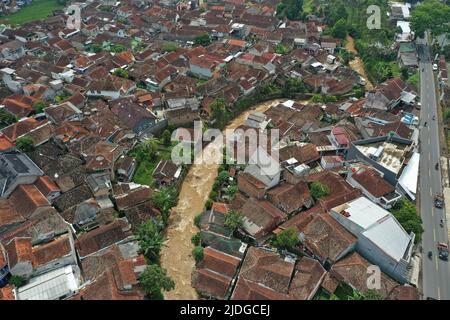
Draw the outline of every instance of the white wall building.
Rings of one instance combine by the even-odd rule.
[[[358,238],[356,249],[362,256],[379,267],[384,272],[401,283],[409,283],[413,272],[411,262],[411,255],[415,237],[414,233],[408,234],[392,214],[377,205],[364,197],[361,197],[331,209],[331,215],[344,227]]]

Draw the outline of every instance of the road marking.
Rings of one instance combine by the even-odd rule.
[[[436,240],[436,233],[434,228],[433,230],[433,236],[435,242]],[[433,214],[433,209],[432,212]],[[436,263],[437,265],[437,260]]]
[[[436,267],[436,271],[438,271],[438,260],[436,257],[435,263]]]
[[[438,293],[438,300],[440,300],[440,287],[437,287]]]

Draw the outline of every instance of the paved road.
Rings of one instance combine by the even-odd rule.
[[[424,231],[422,240],[423,256],[422,276],[423,282],[423,295],[425,300],[428,297],[441,300],[450,300],[450,271],[449,262],[443,261],[438,258],[438,253],[436,247],[436,242],[443,242],[448,243],[448,237],[445,216],[445,210],[434,208],[434,196],[438,193],[442,193],[442,187],[440,165],[438,170],[435,169],[435,164],[439,161],[440,153],[438,127],[436,94],[434,76],[428,48],[422,41],[418,46],[420,60],[421,96],[421,105],[420,122],[423,127],[420,129],[420,154],[421,152],[419,181],[420,193],[420,210],[423,222]],[[430,260],[427,255],[429,251],[432,251],[432,257]],[[444,219],[444,227],[440,226],[440,219]],[[433,116],[436,116],[436,120],[432,120]],[[428,126],[423,126],[426,121]]]

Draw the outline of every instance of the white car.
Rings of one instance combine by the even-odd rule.
[[[438,68],[437,64],[433,64],[433,71],[437,71],[438,69]]]

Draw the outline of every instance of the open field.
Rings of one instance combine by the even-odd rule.
[[[1,16],[0,21],[5,22],[9,24],[18,25],[24,24],[32,21],[39,20],[43,19],[51,15],[53,11],[59,9],[63,8],[63,5],[59,4],[57,0],[34,0],[31,4],[25,7],[19,11],[11,15],[7,16]]]

